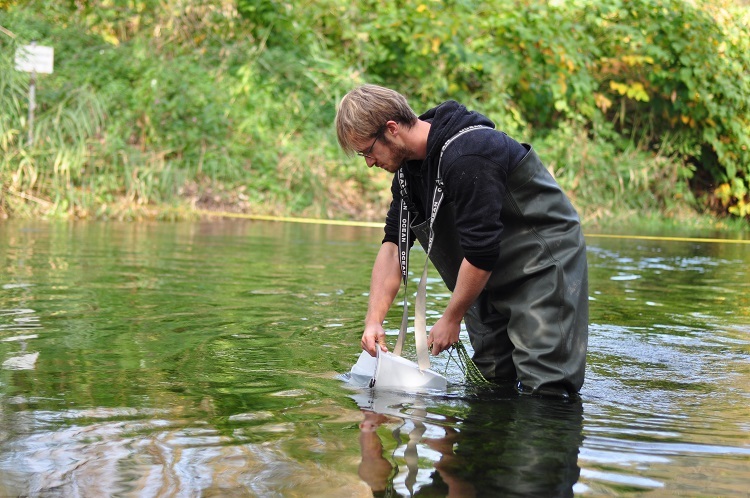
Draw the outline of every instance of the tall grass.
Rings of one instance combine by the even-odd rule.
[[[78,198],[81,193],[79,187],[83,178],[89,176],[87,170],[93,167],[92,154],[104,123],[104,107],[102,101],[90,89],[80,88],[60,97],[52,104],[48,104],[43,100],[35,112],[32,144],[28,140],[28,106],[29,76],[9,69],[10,62],[5,51],[0,62],[0,97],[4,105],[4,111],[0,117],[0,176],[3,191],[0,200],[0,215],[15,213],[45,212],[51,214],[66,213],[70,207],[82,203]]]
[[[640,148],[625,143],[618,147],[614,141],[592,139],[591,131],[573,123],[565,122],[554,131],[535,142],[550,171],[565,190],[569,192],[585,223],[593,225],[606,221],[626,221],[635,217],[643,217],[648,213],[657,212],[673,219],[693,215],[694,200],[688,183],[690,170],[680,161],[663,155],[650,153]]]

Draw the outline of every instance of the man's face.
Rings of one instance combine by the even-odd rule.
[[[376,139],[370,148],[364,155],[366,163],[369,167],[377,166],[391,173],[395,173],[399,168],[410,157],[410,152],[405,146],[391,141],[386,133]]]

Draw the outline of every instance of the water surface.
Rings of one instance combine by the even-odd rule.
[[[502,389],[478,391],[465,386],[456,365],[443,356],[433,363],[452,383],[446,394],[409,396],[354,389],[340,379],[357,359],[372,262],[382,235],[378,229],[240,221],[209,221],[197,223],[69,224],[5,223],[0,230],[0,496],[369,496],[373,494],[446,496],[613,495],[748,496],[750,464],[750,244],[629,240],[589,237],[591,332],[586,384],[579,404],[518,397]],[[435,321],[450,295],[433,273],[428,298],[428,324]],[[387,326],[395,336],[401,311],[394,305]],[[414,250],[411,267],[420,269],[424,254]]]

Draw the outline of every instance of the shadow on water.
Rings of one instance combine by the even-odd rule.
[[[362,411],[363,417],[360,428],[361,461],[358,474],[371,488],[375,496],[571,496],[579,476],[578,455],[583,439],[583,405],[581,401],[565,401],[518,396],[511,387],[500,387],[468,395],[430,398],[369,389],[353,397]]]

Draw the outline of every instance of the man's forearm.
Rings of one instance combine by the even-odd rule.
[[[448,305],[444,312],[443,317],[453,322],[460,322],[469,308],[483,290],[492,272],[475,267],[464,258],[460,267],[455,288]]]
[[[373,267],[368,308],[365,324],[382,324],[399,290],[401,283],[401,273],[398,255],[398,249],[396,245],[390,242],[384,242],[380,248]]]

